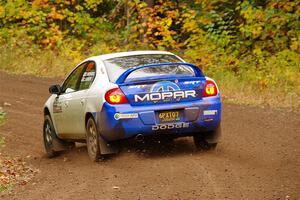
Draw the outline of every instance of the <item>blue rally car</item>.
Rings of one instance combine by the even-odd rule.
[[[61,85],[52,85],[49,89],[51,94],[44,107],[44,122],[43,131],[44,145],[48,156],[52,157],[59,151],[76,141],[86,141],[89,157],[96,162],[103,155],[116,152],[113,144],[117,141],[132,138],[143,140],[151,136],[160,137],[176,138],[186,136],[193,136],[195,146],[199,149],[215,149],[221,134],[221,102],[219,90],[214,80],[204,75],[200,68],[185,61],[172,53],[161,51],[134,51],[130,52],[108,54],[89,58],[78,64]]]

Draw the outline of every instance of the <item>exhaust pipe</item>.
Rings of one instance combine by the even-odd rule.
[[[139,142],[142,142],[144,140],[144,136],[142,134],[138,134],[135,136],[135,140]]]

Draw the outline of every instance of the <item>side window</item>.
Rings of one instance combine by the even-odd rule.
[[[96,74],[96,66],[95,62],[89,62],[86,66],[82,74],[79,87],[79,90],[84,90],[89,88],[93,82],[95,78]]]
[[[82,73],[83,70],[87,63],[83,63],[73,71],[65,81],[63,84],[62,89],[63,93],[67,93],[71,92],[76,91],[78,90],[78,86]]]

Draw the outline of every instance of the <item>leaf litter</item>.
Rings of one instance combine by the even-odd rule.
[[[9,192],[13,187],[14,186],[19,185],[23,186],[28,184],[29,182],[39,171],[38,169],[34,168],[27,163],[21,158],[17,157],[13,158],[6,156],[0,153],[0,193]]]

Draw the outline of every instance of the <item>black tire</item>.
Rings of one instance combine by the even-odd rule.
[[[86,129],[86,141],[88,154],[91,160],[95,162],[97,162],[101,157],[101,155],[99,143],[99,132],[98,132],[96,124],[93,118],[91,117],[87,120]]]
[[[203,135],[204,134],[198,133],[200,134],[196,134],[193,136],[195,147],[196,145],[197,150],[212,150],[216,149],[218,143],[208,143]]]
[[[44,120],[43,131],[43,135],[44,145],[47,156],[47,157],[51,158],[56,156],[58,155],[58,151],[55,151],[54,146],[53,140],[59,140],[56,135],[54,127],[51,119],[49,115],[45,115]]]

